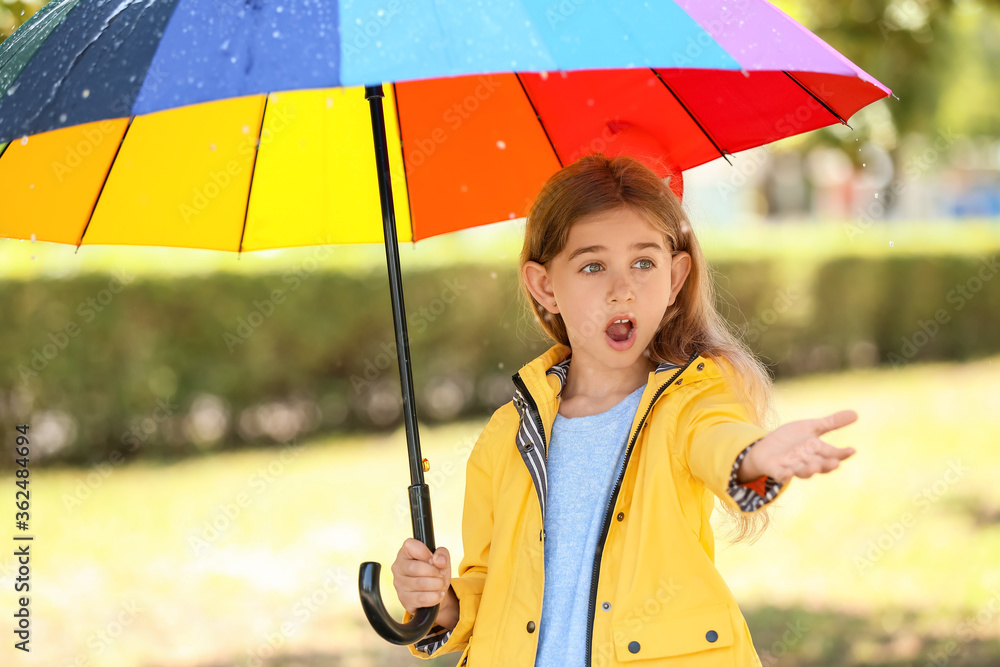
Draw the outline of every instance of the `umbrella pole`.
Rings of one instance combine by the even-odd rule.
[[[370,102],[371,117],[380,195],[390,292],[402,392],[404,419],[407,441],[411,485],[408,489],[412,524],[414,537],[424,543],[432,553],[435,549],[429,494],[429,489],[423,478],[423,469],[416,415],[398,250],[382,99],[384,95],[382,85],[365,86],[365,96]],[[380,563],[366,562],[360,566],[359,587],[362,606],[369,621],[378,634],[391,643],[402,645],[411,644],[425,635],[437,617],[438,605],[419,609],[407,624],[397,622],[385,609],[379,588]]]

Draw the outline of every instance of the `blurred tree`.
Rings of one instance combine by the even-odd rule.
[[[890,87],[897,98],[878,103],[887,107],[897,133],[919,132],[933,136],[941,128],[950,128],[954,133],[1000,135],[1000,116],[994,112],[1000,102],[1000,82],[994,74],[1000,70],[1000,0],[848,0],[840,3],[823,0],[777,0],[776,4],[873,76]],[[858,114],[862,131],[869,112]]]
[[[29,19],[45,2],[24,2],[8,0],[0,0],[0,43],[8,36],[19,26]]]

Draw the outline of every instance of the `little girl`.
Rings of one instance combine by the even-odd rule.
[[[767,523],[763,509],[783,493],[791,479],[831,471],[856,450],[828,445],[819,436],[857,420],[850,410],[767,429],[770,381],[765,369],[727,328],[714,307],[714,295],[702,251],[676,196],[652,170],[633,158],[588,155],[550,177],[529,212],[520,265],[521,284],[543,328],[557,343],[513,375],[514,399],[494,412],[468,460],[463,523],[464,556],[453,579],[449,551],[441,546],[433,555],[419,540],[406,539],[392,567],[397,594],[409,620],[416,608],[441,604],[434,629],[409,649],[422,659],[464,649],[459,666],[587,667],[641,661],[641,665],[760,665],[743,614],[714,564],[714,541],[710,518],[716,496],[739,521],[741,539]]]

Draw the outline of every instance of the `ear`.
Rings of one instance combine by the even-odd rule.
[[[521,266],[521,276],[529,291],[532,295],[545,309],[554,314],[559,312],[558,306],[551,305],[556,301],[546,267],[542,264],[534,261],[529,261]]]
[[[673,304],[677,296],[690,272],[692,265],[692,260],[690,254],[684,250],[671,257],[671,291],[668,306]]]

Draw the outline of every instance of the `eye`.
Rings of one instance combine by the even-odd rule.
[[[595,270],[593,271],[587,271],[591,267],[596,267],[600,268],[601,267],[600,263],[594,262],[587,264],[583,268],[581,272],[591,274],[599,272]]]
[[[652,260],[648,259],[640,259],[642,260],[637,260],[636,264],[642,263],[646,263],[648,265],[643,267],[641,267],[648,270],[649,269],[654,268],[654,264]]]

